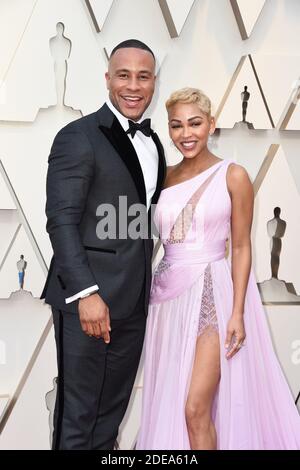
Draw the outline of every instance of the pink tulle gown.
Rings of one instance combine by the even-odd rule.
[[[190,449],[185,416],[185,407],[193,365],[197,336],[203,334],[209,334],[213,331],[219,333],[220,349],[221,377],[214,401],[212,416],[217,431],[217,448],[222,450],[239,449],[300,449],[300,417],[287,383],[274,352],[266,318],[252,270],[249,278],[244,313],[246,336],[245,344],[232,359],[226,359],[225,340],[227,323],[232,313],[233,291],[230,263],[225,257],[225,243],[230,234],[231,202],[226,183],[226,171],[232,160],[222,160],[195,177],[163,190],[155,214],[155,219],[164,247],[164,256],[154,273],[146,335],[142,419],[136,448],[145,450]]]

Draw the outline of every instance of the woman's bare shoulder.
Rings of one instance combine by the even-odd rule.
[[[227,174],[228,180],[230,180],[234,183],[242,183],[248,181],[250,181],[249,175],[246,169],[242,165],[235,163],[231,163],[228,168]]]
[[[168,166],[165,180],[165,187],[170,185],[172,182],[174,177],[174,175],[176,179],[176,170],[178,166],[178,164],[176,165]]]
[[[233,163],[229,165],[227,173],[227,185],[230,192],[235,191],[245,190],[252,191],[253,186],[251,180],[247,171],[241,164]]]

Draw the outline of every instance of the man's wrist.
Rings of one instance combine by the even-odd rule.
[[[80,299],[84,299],[91,296],[92,295],[96,294],[98,291],[96,290],[91,292],[90,292],[82,295],[80,298]]]
[[[98,285],[96,284],[95,284],[77,293],[71,297],[65,299],[66,304],[68,304],[77,300],[80,300],[85,294],[96,293],[99,289]]]

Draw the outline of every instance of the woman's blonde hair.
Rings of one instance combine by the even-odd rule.
[[[178,103],[189,104],[193,103],[198,105],[201,111],[209,118],[211,117],[211,102],[209,98],[200,90],[195,88],[187,87],[176,91],[171,94],[169,98],[166,102],[166,108],[168,112],[171,107]]]

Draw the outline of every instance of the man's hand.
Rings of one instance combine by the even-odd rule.
[[[79,300],[79,314],[82,330],[87,334],[94,337],[98,338],[102,337],[106,343],[110,343],[110,330],[111,332],[109,311],[108,307],[98,293],[95,293]]]

